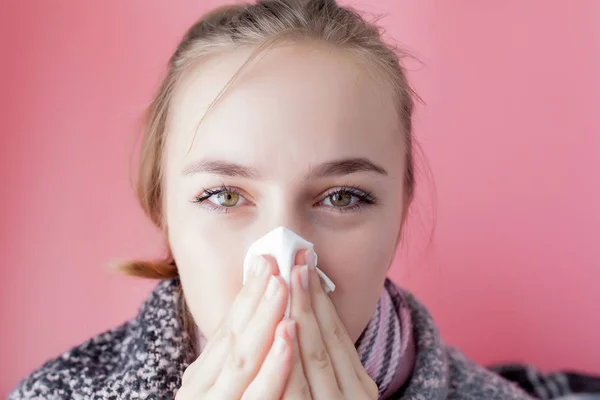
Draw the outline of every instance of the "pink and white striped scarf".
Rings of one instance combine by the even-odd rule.
[[[415,351],[412,335],[412,328],[410,311],[399,290],[390,280],[386,280],[384,287],[377,304],[376,311],[362,334],[357,341],[356,346],[361,362],[369,375],[375,382],[379,389],[379,399],[386,399],[395,394],[407,380],[411,374],[414,363]]]

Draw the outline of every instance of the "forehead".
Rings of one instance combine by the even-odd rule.
[[[188,71],[178,85],[171,104],[171,116],[168,129],[168,159],[184,162],[201,157],[234,159],[238,162],[255,164],[262,163],[316,162],[343,157],[397,158],[403,150],[402,132],[389,86],[374,74],[372,68],[352,55],[324,46],[295,44],[278,47],[261,54],[252,62],[243,66],[255,49],[243,48],[212,56]],[[230,87],[226,87],[237,71],[241,71]],[[222,91],[220,98],[207,113],[208,108]]]

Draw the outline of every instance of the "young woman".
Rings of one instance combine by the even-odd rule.
[[[352,10],[338,6],[333,0],[263,0],[256,4],[222,7],[206,15],[191,27],[168,62],[168,72],[150,108],[140,156],[138,194],[143,210],[164,233],[170,254],[165,262],[135,261],[122,266],[128,274],[162,279],[135,319],[90,340],[42,366],[15,389],[10,399],[258,399],[528,399],[528,395],[516,386],[465,358],[459,351],[445,347],[427,310],[412,296],[386,279],[414,193],[412,117],[414,96],[396,52],[381,40],[378,29]],[[315,244],[320,267],[338,286],[329,297],[320,286],[313,257],[302,250],[297,254],[289,286],[283,282],[273,257],[255,257],[247,283],[242,286],[242,262],[249,244],[277,226],[285,226]],[[290,318],[283,318],[289,292],[292,298]]]

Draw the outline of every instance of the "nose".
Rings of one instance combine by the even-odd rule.
[[[261,218],[264,218],[264,232],[267,232],[278,227],[282,226],[309,240],[313,230],[312,221],[305,209],[305,205],[300,205],[288,199],[287,200],[281,199],[280,201],[263,209],[261,213]]]
[[[295,215],[286,215],[284,218],[278,217],[270,219],[268,223],[265,231],[269,231],[278,227],[282,226],[294,232],[299,235],[308,239],[312,230],[310,225],[310,221],[306,218],[301,216]]]

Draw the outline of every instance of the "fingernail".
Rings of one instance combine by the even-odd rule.
[[[309,249],[310,250],[307,250],[305,254],[306,264],[309,266],[316,266],[316,259],[315,255],[316,255],[314,251]]]
[[[304,264],[301,268],[300,275],[301,284],[304,290],[307,291],[309,290],[309,273],[308,266]]]
[[[259,277],[263,276],[266,272],[267,270],[266,263],[265,259],[261,256],[254,256],[251,261],[251,264],[252,272],[254,276]]]
[[[275,340],[274,346],[274,350],[275,354],[281,354],[285,351],[287,344],[285,340],[285,339],[278,335]]]
[[[296,322],[292,320],[290,320],[287,325],[286,330],[287,328],[287,333],[290,338],[290,339],[295,340],[296,336]]]
[[[274,276],[271,276],[265,293],[265,298],[268,299],[272,299],[275,295],[279,289],[279,284]]]

